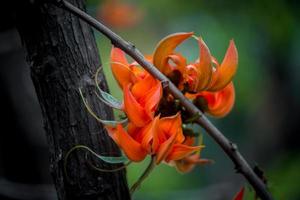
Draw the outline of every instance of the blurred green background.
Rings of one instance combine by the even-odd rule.
[[[300,33],[299,2],[278,0],[226,1],[217,0],[209,1],[191,1],[169,0],[162,1],[130,0],[106,1],[88,0],[88,11],[123,37],[134,44],[145,54],[152,54],[157,42],[170,33],[194,31],[195,34],[203,37],[213,55],[221,62],[229,43],[230,39],[234,38],[239,54],[239,65],[238,72],[234,80],[236,91],[236,103],[234,109],[227,117],[213,121],[223,132],[227,137],[238,144],[240,150],[252,166],[258,165],[264,171],[268,181],[269,187],[276,199],[295,200],[300,199],[300,156],[298,135],[299,131],[300,108],[299,104],[300,96]],[[156,199],[160,200],[169,199],[219,199],[230,200],[243,185],[247,187],[247,199],[253,199],[254,194],[242,176],[235,173],[234,166],[212,139],[204,132],[204,142],[206,147],[202,152],[203,157],[215,160],[215,164],[208,166],[197,167],[189,174],[179,174],[174,168],[161,164],[144,183],[135,195],[136,200]],[[100,54],[110,88],[111,93],[121,99],[121,94],[111,74],[109,64],[110,42],[102,35],[95,32]],[[191,62],[197,58],[199,51],[196,43],[192,39],[180,46],[180,50]],[[130,185],[141,175],[149,160],[144,162],[131,165],[128,169],[128,179]],[[120,17],[114,17],[116,13],[120,13]],[[201,132],[201,128],[196,128]]]

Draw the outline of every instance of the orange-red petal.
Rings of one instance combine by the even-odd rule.
[[[176,47],[185,40],[193,35],[192,31],[188,33],[180,33],[172,34],[162,39],[158,44],[154,52],[153,59],[153,64],[163,73],[167,75],[170,71],[168,64],[168,56],[172,54]]]
[[[152,143],[153,137],[155,134],[157,130],[157,123],[159,119],[159,116],[157,116],[144,128],[140,134],[141,134],[143,139],[141,144],[144,149],[148,151],[148,153],[152,153]]]
[[[200,158],[199,154],[194,154],[189,156],[188,156],[180,160],[175,161],[175,165],[178,171],[184,173],[190,172],[195,166],[196,165],[202,165],[212,163],[212,161],[207,159],[200,159]]]
[[[180,113],[177,113],[176,115],[168,117],[161,118],[158,123],[158,126],[156,134],[154,135],[153,142],[153,151],[156,152],[157,152],[160,145],[161,144],[165,142],[169,138],[176,133],[176,139],[175,137],[176,142],[181,143],[185,140],[185,138],[182,131],[182,124],[181,117]]]
[[[131,89],[133,96],[138,100],[143,97],[144,97],[149,93],[147,93],[156,83],[157,85],[157,80],[154,78],[149,74],[147,74],[144,78],[133,85]]]
[[[187,64],[186,61],[186,60],[181,54],[177,53],[172,52],[174,53],[168,56],[168,60],[169,59],[173,62],[174,66],[174,68],[171,63],[170,65],[171,70],[175,70],[175,69],[179,71],[183,74],[185,74],[186,69],[185,69]]]
[[[133,71],[129,68],[127,60],[125,56],[125,53],[121,50],[119,48],[113,47],[111,51],[111,69],[114,77],[117,81],[120,87],[123,89],[127,84],[132,83],[136,80],[135,73],[134,75]]]
[[[200,62],[195,64],[199,72],[198,78],[196,84],[196,91],[202,91],[206,89],[209,84],[211,80],[212,74],[212,65],[211,56],[210,52],[208,48],[202,39],[201,38],[198,40],[200,51]]]
[[[142,127],[148,123],[151,119],[145,111],[145,110],[137,101],[132,94],[129,88],[130,86],[131,85],[127,85],[123,90],[124,98],[124,110],[126,114],[130,121],[138,127]]]
[[[116,47],[113,47],[111,51],[111,61],[114,62],[118,62],[123,64],[127,66],[129,65],[128,61],[127,60],[124,52],[120,49]]]
[[[238,60],[238,53],[235,44],[233,40],[231,40],[225,56],[222,63],[219,67],[217,67],[215,72],[213,73],[211,85],[209,86],[208,91],[217,91],[223,89],[233,78],[237,70]]]
[[[200,81],[199,76],[200,72],[197,68],[196,65],[190,64],[185,67],[186,69],[185,74],[183,74],[184,78],[184,83],[187,83],[189,87],[189,91],[197,92],[197,86]],[[180,89],[184,88],[184,86],[182,82],[179,88]]]
[[[191,146],[195,143],[195,137],[187,136],[185,136],[185,140],[184,140],[183,144]]]
[[[124,152],[129,159],[133,161],[138,162],[142,160],[146,157],[147,153],[142,147],[141,144],[134,140],[123,128],[121,124],[118,124],[116,128],[112,129],[108,129],[109,134],[112,138]]]
[[[172,160],[178,160],[182,159],[187,156],[199,150],[205,146],[192,146],[181,144],[176,144],[178,143],[174,144],[172,149],[166,158],[166,162],[168,162]]]
[[[156,164],[158,164],[165,159],[168,154],[169,154],[176,140],[176,138],[178,131],[175,132],[164,142],[159,145],[159,147],[158,151],[156,155]]]
[[[201,97],[202,95],[207,101],[207,110],[204,111],[215,117],[223,117],[229,113],[233,107],[235,100],[235,91],[233,83],[232,82],[229,84],[223,89],[217,92],[205,92],[201,93]]]
[[[153,118],[155,112],[161,99],[162,95],[162,87],[160,82],[158,80],[156,84],[151,90],[150,90],[148,95],[146,96],[144,102],[145,100],[145,110],[149,117],[152,118]]]

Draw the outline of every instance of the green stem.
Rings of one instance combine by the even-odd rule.
[[[133,195],[134,191],[139,188],[142,183],[149,175],[153,170],[156,165],[155,160],[155,156],[153,156],[152,155],[151,160],[148,166],[143,173],[139,178],[132,186],[130,190],[130,194]]]

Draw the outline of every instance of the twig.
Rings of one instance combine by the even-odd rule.
[[[138,63],[151,74],[156,78],[161,81],[164,85],[175,98],[179,99],[181,103],[187,110],[191,115],[197,115],[199,116],[196,122],[204,128],[207,132],[221,147],[234,163],[237,171],[244,175],[244,176],[252,186],[255,190],[259,197],[264,200],[271,200],[273,199],[271,195],[268,191],[265,184],[262,181],[254,172],[238,150],[237,145],[231,142],[215,127],[193,103],[187,99],[175,85],[151,63],[147,61],[140,51],[131,43],[126,41],[95,19],[83,11],[74,6],[68,2],[64,0],[56,0],[57,5],[63,9],[69,11],[80,18],[110,39],[113,45],[121,49],[134,59]]]

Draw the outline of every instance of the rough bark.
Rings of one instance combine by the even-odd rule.
[[[71,155],[66,169],[71,180],[68,181],[63,170],[63,161],[66,154],[74,145],[83,144],[103,155],[116,155],[120,153],[117,147],[107,135],[102,125],[96,122],[87,112],[79,96],[78,88],[82,87],[89,102],[99,116],[104,119],[109,119],[113,118],[112,110],[97,100],[93,94],[93,85],[92,76],[100,65],[96,43],[91,29],[88,25],[69,13],[49,4],[28,3],[24,1],[19,7],[17,14],[18,29],[27,53],[27,59],[31,67],[31,73],[42,111],[50,153],[50,169],[57,191],[59,199],[82,199],[130,199],[124,170],[113,173],[100,173],[93,170],[87,165],[85,152],[77,151]],[[107,169],[116,167],[94,159],[89,156],[98,167]],[[74,0],[70,2],[84,9],[84,0]],[[107,89],[105,78],[102,74],[100,87]]]

